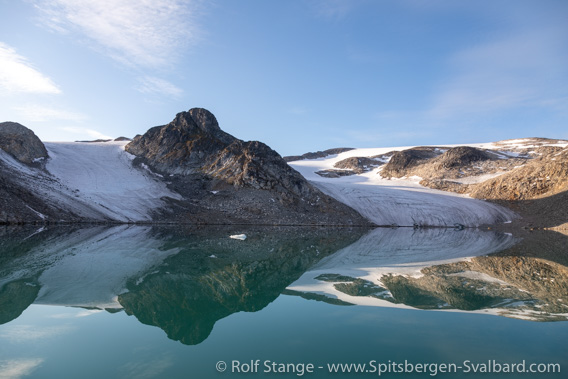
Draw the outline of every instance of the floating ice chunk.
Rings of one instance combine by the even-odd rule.
[[[237,235],[231,235],[230,238],[240,240],[244,240],[248,237],[244,234],[239,234]]]

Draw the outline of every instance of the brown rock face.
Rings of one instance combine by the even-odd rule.
[[[0,148],[21,162],[28,164],[33,164],[48,157],[48,154],[46,148],[36,135],[29,129],[18,123],[12,122],[4,122],[0,124]]]
[[[459,146],[448,150],[434,161],[432,163],[440,169],[447,169],[457,167],[462,167],[467,166],[475,162],[491,159],[491,157],[485,152],[476,148],[465,146]]]
[[[369,224],[357,212],[324,194],[310,184],[295,170],[289,166],[279,154],[263,143],[256,141],[242,141],[221,130],[214,115],[202,108],[194,108],[186,112],[180,112],[169,124],[152,128],[144,135],[135,137],[126,147],[126,151],[136,156],[134,163],[146,165],[170,182],[170,188],[183,196],[187,201],[171,205],[178,208],[174,213],[194,222],[205,223],[233,222],[283,224],[298,223],[321,224]]]
[[[478,198],[509,200],[525,200],[538,198],[544,196],[550,196],[568,190],[568,148],[561,151],[538,158],[510,172],[480,184],[473,189],[471,196]]]
[[[438,155],[434,147],[417,147],[415,148],[395,152],[388,163],[386,164],[381,173],[381,176],[386,177],[391,177],[400,178],[408,174],[409,170],[421,164]]]
[[[139,157],[143,157],[146,163],[161,174],[182,175],[200,173],[238,187],[251,187],[256,189],[290,191],[299,196],[307,195],[307,184],[301,175],[287,165],[280,155],[263,143],[256,141],[244,142],[222,131],[214,115],[202,108],[194,108],[187,112],[180,112],[173,121],[167,125],[150,129],[145,135],[137,137],[125,147],[127,151]]]

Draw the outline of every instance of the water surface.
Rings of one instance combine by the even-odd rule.
[[[464,361],[475,363],[558,363],[563,370],[568,370],[567,345],[568,271],[564,252],[565,238],[556,234],[542,237],[548,244],[520,240],[509,235],[477,230],[426,229],[256,228],[207,228],[195,229],[119,226],[111,228],[3,228],[0,235],[0,376],[49,378],[74,377],[145,378],[269,376],[347,377],[378,376],[372,366],[367,366],[367,373],[331,374],[326,365],[338,363],[452,363],[463,366]],[[265,362],[291,364],[287,373],[264,373]],[[497,374],[480,373],[436,373],[443,377],[501,377]],[[238,373],[233,366],[253,370],[258,359],[258,372]],[[553,373],[523,375],[529,377],[564,377]],[[228,363],[225,373],[215,369],[219,360]],[[230,239],[229,235],[246,233],[246,241]],[[307,364],[314,364],[314,373],[298,371]],[[430,373],[403,375],[421,377],[434,376]]]

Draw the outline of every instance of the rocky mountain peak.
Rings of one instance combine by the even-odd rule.
[[[36,135],[31,130],[20,124],[15,122],[4,122],[0,124],[0,148],[21,162],[28,164],[34,164],[48,157],[47,151],[44,145]]]
[[[270,190],[283,185],[300,197],[305,193],[296,185],[304,179],[282,159],[279,154],[261,142],[256,141],[244,142],[221,130],[215,116],[204,108],[193,108],[186,112],[179,112],[171,123],[163,126],[151,128],[146,134],[137,137],[125,147],[127,151],[137,156],[139,160],[158,172],[177,175],[203,174],[236,186]]]
[[[275,151],[259,141],[242,141],[221,130],[214,115],[202,108],[195,108],[179,113],[169,124],[152,128],[143,135],[137,136],[125,147],[126,151],[136,156],[133,163],[148,168],[161,177],[166,178],[170,189],[182,195],[188,201],[171,204],[177,209],[184,208],[177,213],[185,220],[189,218],[203,223],[223,223],[232,220],[249,223],[253,221],[265,223],[316,223],[363,224],[367,223],[358,213],[324,194],[310,184]]]
[[[207,110],[203,108],[193,108],[186,112],[180,113],[185,116],[189,115],[194,122],[199,128],[205,132],[210,133],[214,133],[221,130],[216,118],[212,113]]]
[[[166,125],[153,127],[143,135],[138,135],[125,147],[126,151],[142,159],[156,171],[169,174],[181,174],[185,175],[199,171],[209,156],[225,148],[237,139],[221,130],[214,115],[203,108],[193,108],[186,112],[181,112],[177,114],[173,121]]]

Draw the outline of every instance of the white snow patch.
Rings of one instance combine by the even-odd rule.
[[[365,217],[379,225],[389,225],[410,226],[417,225],[440,226],[452,226],[457,223],[468,226],[497,223],[517,218],[513,212],[503,207],[487,202],[470,198],[466,196],[424,187],[419,184],[420,177],[397,179],[385,179],[378,174],[382,168],[376,169],[362,174],[336,178],[327,178],[319,176],[315,172],[328,169],[334,169],[334,164],[343,159],[357,156],[366,157],[383,154],[396,150],[404,150],[413,146],[396,148],[355,149],[334,156],[312,160],[303,160],[288,163],[325,193],[350,206],[358,211]],[[491,144],[477,144],[467,146],[486,147]],[[460,146],[452,145],[447,147]]]
[[[26,207],[36,214],[39,217],[43,220],[45,220],[46,216],[39,212],[33,209],[33,208],[26,204]]]
[[[337,290],[333,283],[314,279],[323,274],[337,274],[365,280],[381,286],[381,278],[385,275],[400,275],[417,278],[424,276],[420,271],[426,267],[467,260],[473,257],[498,252],[511,246],[516,242],[513,237],[501,234],[468,229],[459,231],[448,229],[425,229],[415,230],[404,228],[377,228],[369,233],[353,244],[323,259],[287,288],[294,291],[316,293],[357,305],[412,309],[413,307],[402,304],[395,304],[388,301],[368,296],[352,296]],[[465,272],[455,275],[506,285],[507,283],[481,273]]]
[[[53,260],[53,264],[48,264],[39,278],[41,288],[35,303],[40,304],[92,307],[101,309],[108,308],[122,308],[117,299],[117,295],[126,292],[126,281],[136,279],[137,284],[143,281],[142,275],[158,265],[167,257],[179,252],[178,248],[163,251],[161,242],[149,237],[150,227],[131,227],[124,225],[111,228],[78,241],[72,242],[67,247],[58,245],[55,256],[47,257],[44,262]]]
[[[475,176],[471,176],[459,178],[448,180],[449,181],[458,183],[463,184],[474,184],[481,183],[488,180],[498,177],[508,172],[504,171],[502,172],[501,172],[486,174]]]
[[[509,286],[510,284],[502,280],[493,277],[487,274],[479,272],[471,271],[465,271],[463,272],[456,273],[447,275],[450,276],[456,276],[474,280],[478,280],[489,283],[494,283],[499,284],[503,286]]]
[[[44,143],[50,156],[46,168],[59,183],[51,183],[52,191],[46,191],[45,195],[84,216],[91,216],[95,212],[107,218],[120,221],[151,221],[151,212],[163,205],[162,198],[167,197],[181,199],[179,195],[167,189],[166,184],[152,177],[155,173],[137,169],[132,166],[132,155],[124,151],[124,146],[129,142],[121,142],[91,143]],[[73,201],[69,201],[68,197],[74,197]]]

